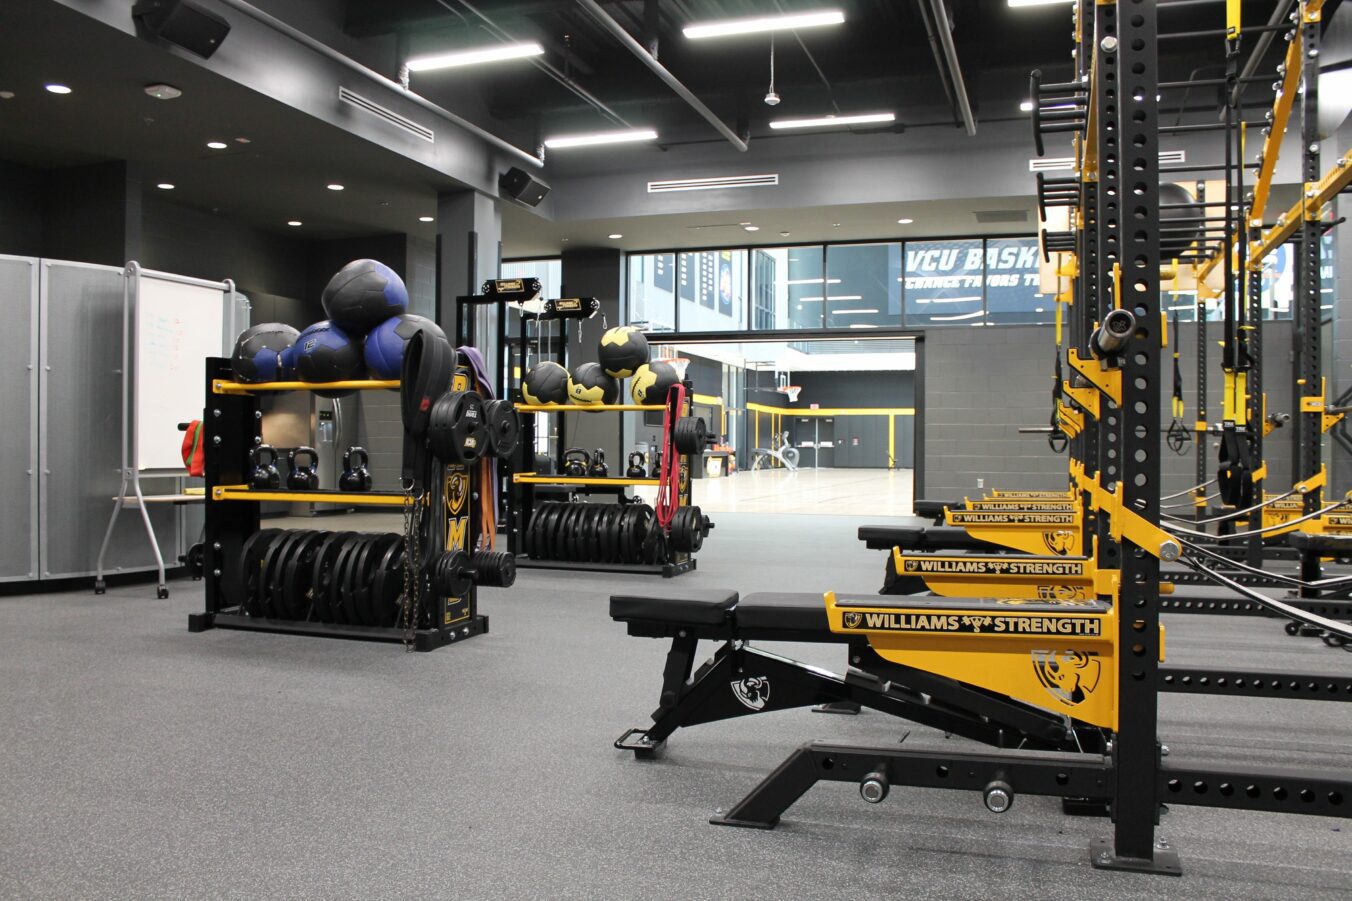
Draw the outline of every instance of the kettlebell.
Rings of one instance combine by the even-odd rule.
[[[343,491],[356,492],[370,491],[372,480],[368,467],[369,455],[365,449],[359,446],[352,446],[345,451],[343,460],[344,470],[339,480],[339,489]]]
[[[628,455],[627,469],[625,474],[627,478],[636,479],[646,478],[645,463],[645,455],[641,452],[634,451]]]
[[[608,477],[608,467],[605,461],[605,454],[603,448],[597,448],[593,453],[591,462],[588,468],[588,475],[593,478],[604,478]]]
[[[260,444],[251,449],[249,456],[249,461],[252,468],[250,474],[250,487],[260,489],[276,489],[280,487],[280,474],[276,465],[278,458],[278,453],[272,446],[265,444]]]
[[[562,462],[562,471],[564,476],[580,478],[586,477],[591,465],[591,458],[587,451],[575,447],[565,450]]]
[[[657,479],[661,479],[662,451],[659,449],[654,452],[652,457],[649,475],[650,478]]]
[[[291,450],[288,455],[289,472],[287,479],[288,489],[300,491],[317,489],[319,485],[319,478],[317,467],[319,458],[316,450],[308,446],[301,446]],[[308,458],[308,463],[302,462],[302,458]]]

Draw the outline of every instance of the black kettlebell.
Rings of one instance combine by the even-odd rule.
[[[661,479],[662,451],[659,449],[654,452],[652,457],[649,475],[650,478],[657,479]]]
[[[250,451],[249,460],[251,467],[249,486],[258,489],[276,489],[280,487],[280,473],[276,465],[278,458],[278,453],[272,446],[265,444],[259,444]]]
[[[576,447],[566,449],[563,456],[562,465],[562,474],[568,477],[582,478],[586,477],[591,465],[591,458],[587,451]]]
[[[352,446],[345,451],[343,460],[344,470],[339,480],[339,490],[353,492],[363,492],[371,490],[372,478],[368,469],[369,455],[365,449],[359,446]]]
[[[593,453],[591,462],[588,468],[588,475],[593,478],[608,478],[608,467],[605,461],[605,454],[603,448],[597,448]]]
[[[288,455],[289,472],[287,479],[287,487],[292,490],[300,491],[317,489],[319,485],[319,476],[317,470],[319,458],[317,452],[313,447],[301,446],[291,450]],[[308,458],[308,463],[302,462],[302,458]]]
[[[641,452],[634,451],[628,455],[628,459],[626,473],[626,478],[639,479],[647,477],[645,467],[645,455]]]

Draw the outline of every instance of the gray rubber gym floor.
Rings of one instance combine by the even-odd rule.
[[[899,788],[880,806],[865,805],[852,784],[819,784],[770,832],[714,827],[706,821],[716,807],[734,802],[798,744],[817,737],[941,747],[943,735],[877,714],[847,717],[792,711],[678,731],[662,761],[640,763],[610,744],[625,727],[644,725],[655,704],[665,644],[629,636],[607,617],[607,595],[616,588],[731,587],[747,590],[877,590],[883,559],[854,541],[854,519],[721,514],[695,573],[673,581],[524,569],[513,591],[484,591],[491,634],[428,654],[405,654],[398,646],[224,631],[188,634],[187,614],[200,606],[200,587],[179,581],[163,602],[146,586],[0,600],[0,897],[313,897],[598,898],[1089,897],[1346,898],[1352,891],[1352,832],[1339,820],[1174,807],[1161,830],[1183,856],[1183,879],[1098,872],[1086,861],[1089,840],[1109,833],[1106,821],[1064,817],[1055,801],[1022,796],[1004,816],[988,815],[976,794]],[[1338,703],[1165,696],[1161,733],[1177,758],[1324,768],[1348,776],[1352,708]],[[1284,635],[1271,621],[1172,616],[1167,620],[1170,661],[1347,674],[1352,655]],[[786,645],[775,649],[837,670],[844,660],[839,646]]]

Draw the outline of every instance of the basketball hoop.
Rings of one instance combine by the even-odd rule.
[[[689,358],[679,357],[672,357],[664,361],[671,365],[675,370],[679,378],[685,380],[687,370],[690,363]]]
[[[774,389],[779,393],[787,395],[789,403],[796,403],[802,390],[802,386],[784,385]]]

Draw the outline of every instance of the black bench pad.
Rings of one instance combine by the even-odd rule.
[[[1008,550],[1002,546],[973,537],[963,527],[945,526],[915,527],[903,526],[865,525],[858,528],[858,537],[869,549],[886,550],[896,547],[907,550]]]
[[[610,614],[613,620],[624,621],[639,620],[696,625],[719,625],[726,622],[730,611],[738,604],[739,595],[737,591],[710,589],[691,589],[676,595],[628,594],[612,595],[610,599]]]
[[[735,623],[738,631],[787,629],[797,631],[817,631],[828,632],[829,628],[823,595],[819,593],[774,593],[766,592],[749,594],[741,599],[735,610]]]
[[[961,507],[961,501],[942,501],[921,499],[913,501],[913,507],[916,515],[929,519],[937,519],[943,516],[945,507]]]
[[[1314,534],[1295,532],[1286,535],[1288,545],[1299,550],[1315,551],[1335,555],[1352,555],[1352,535],[1330,534]]]

